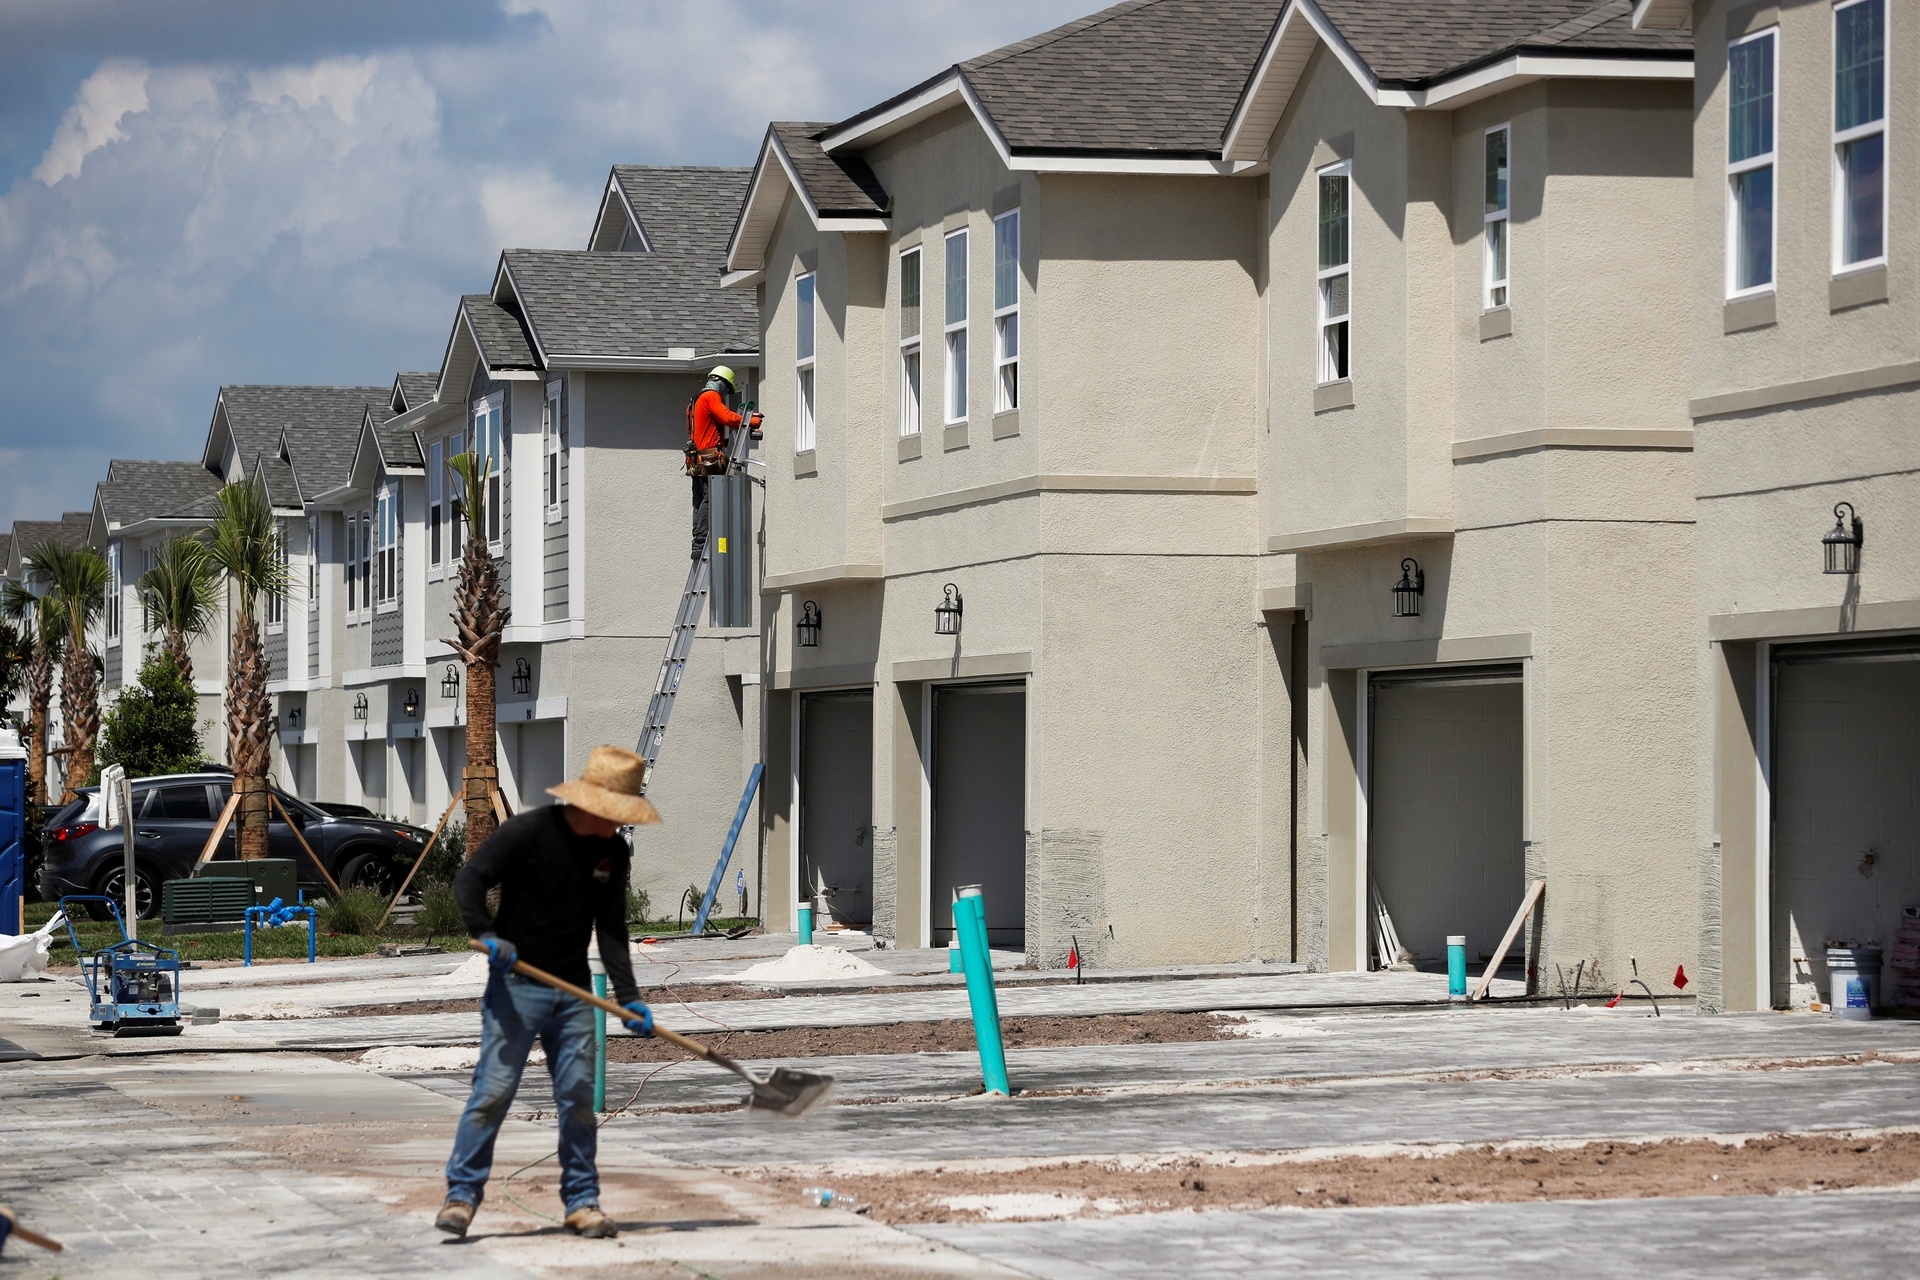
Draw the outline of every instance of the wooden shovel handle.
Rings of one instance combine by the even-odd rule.
[[[513,966],[514,972],[563,992],[604,1011],[624,1023],[632,1020],[633,1014],[621,1005],[522,961],[516,960]],[[705,1045],[681,1034],[655,1025],[653,1036],[696,1056],[744,1075],[744,1070],[733,1060]],[[469,949],[484,954],[489,954],[486,943],[472,938]]]
[[[24,1227],[19,1224],[17,1216],[13,1211],[4,1207],[0,1207],[0,1212],[8,1221],[11,1234],[26,1242],[51,1252],[62,1252],[64,1247],[61,1243]]]

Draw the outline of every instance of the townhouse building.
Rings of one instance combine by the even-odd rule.
[[[1920,235],[1907,178],[1920,164],[1915,134],[1920,44],[1910,9],[1878,0],[1785,4],[1641,2],[1634,16],[1643,29],[1689,32],[1699,47],[1695,90],[1690,412],[1696,441],[1695,505],[1700,563],[1695,642],[1701,671],[1698,811],[1703,1005],[1714,1009],[1801,1008],[1829,992],[1825,948],[1831,943],[1894,943],[1903,908],[1920,903],[1920,830],[1914,810],[1920,784],[1920,570],[1909,552],[1920,543],[1920,326],[1916,320]]]
[[[85,544],[91,517],[89,512],[67,511],[56,521],[16,521],[5,548],[4,578],[20,583],[34,595],[45,595],[49,588],[43,577],[35,572],[35,556],[46,546],[76,547]],[[60,713],[59,677],[56,669],[49,712],[46,741],[49,752],[65,745]],[[47,772],[49,794],[57,796],[64,772],[56,757]],[[16,714],[22,716],[27,713],[23,694],[14,703]]]
[[[961,64],[845,122],[772,125],[728,248],[729,283],[758,296],[767,364],[767,906],[824,890],[832,912],[909,946],[945,942],[957,885],[984,885],[991,936],[1055,966],[1075,947],[1098,964],[1292,958],[1335,969],[1442,960],[1447,934],[1488,953],[1538,878],[1550,884],[1523,944],[1529,969],[1583,960],[1608,983],[1640,961],[1696,966],[1696,875],[1687,822],[1694,796],[1693,701],[1691,439],[1682,319],[1659,290],[1691,255],[1691,41],[1635,27],[1625,4],[1399,5],[1134,1]],[[1411,957],[1379,956],[1371,901],[1385,904]]]

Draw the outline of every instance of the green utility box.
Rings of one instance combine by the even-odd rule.
[[[294,859],[260,859],[248,861],[229,859],[216,859],[203,864],[195,872],[195,878],[239,877],[249,879],[254,886],[255,901],[247,905],[266,905],[278,897],[284,905],[296,905],[299,901],[297,866]]]
[[[253,881],[247,877],[208,876],[164,881],[162,915],[168,933],[195,931],[194,926],[219,925],[239,926],[243,920],[246,909],[254,905],[255,890]]]

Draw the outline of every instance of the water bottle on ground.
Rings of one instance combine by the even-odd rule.
[[[826,1187],[805,1187],[802,1192],[802,1201],[809,1206],[822,1208],[829,1207],[836,1201],[836,1194],[833,1189]]]

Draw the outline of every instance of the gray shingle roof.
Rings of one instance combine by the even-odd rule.
[[[108,478],[98,485],[98,499],[107,521],[125,526],[144,519],[166,516],[187,503],[216,491],[220,487],[221,479],[198,462],[113,459],[110,463]]]
[[[345,422],[288,427],[280,446],[291,465],[302,496],[309,499],[349,481],[355,449],[366,414],[371,413],[376,423],[382,423],[395,416],[389,398],[382,396],[362,405],[349,424]]]
[[[406,410],[417,409],[433,400],[439,377],[438,371],[402,372],[397,375],[395,389]]]
[[[263,482],[271,505],[276,508],[298,508],[303,505],[299,484],[295,476],[294,469],[290,464],[276,456],[262,455],[257,461],[254,474]]]
[[[70,548],[84,545],[91,523],[92,513],[88,512],[65,512],[59,521],[15,521],[13,538],[18,543],[24,560],[31,560],[41,547],[49,544]]]
[[[856,155],[829,156],[816,140],[835,126],[818,122],[774,122],[771,127],[813,202],[822,215],[874,216],[890,210],[890,198],[863,158]]]
[[[615,165],[612,172],[634,214],[639,218],[651,247],[657,253],[703,258],[715,272],[721,268],[726,241],[750,180],[750,168],[678,166],[639,166]]]
[[[1285,6],[1283,0],[1126,0],[1121,4],[959,64],[960,70],[1014,152],[1147,154],[1170,158],[1217,158],[1231,117]],[[1632,30],[1630,0],[1319,0],[1321,10],[1385,88],[1416,88],[1519,51],[1569,50],[1580,54],[1687,58],[1692,46],[1688,33]],[[847,121],[852,124],[924,89],[930,80]]]
[[[386,426],[375,426],[374,434],[379,446],[382,462],[390,470],[397,468],[419,468],[424,466],[424,459],[417,435],[411,430]]]
[[[723,255],[726,228],[720,228],[711,252],[685,255],[514,250],[502,255],[517,297],[547,357],[590,356],[666,358],[670,348],[692,347],[701,355],[725,351],[754,351],[759,347],[756,303],[748,291],[721,289],[717,267]]]
[[[531,369],[536,366],[530,345],[517,317],[500,306],[487,294],[462,295],[461,308],[476,337],[487,365],[494,369]]]
[[[345,465],[350,459],[352,441],[368,404],[385,404],[391,392],[389,387],[287,386],[244,385],[222,387],[220,395],[237,450],[250,470],[253,459],[261,454],[278,454],[283,433],[297,431],[304,440],[309,432],[346,431],[347,436]]]

